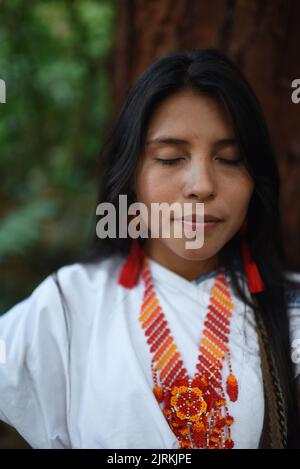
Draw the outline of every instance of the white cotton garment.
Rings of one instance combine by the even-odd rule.
[[[66,303],[63,302],[53,276],[49,275],[34,289],[31,295],[14,306],[0,317],[1,358],[0,363],[0,419],[14,427],[33,448],[40,448],[173,449],[178,448],[178,441],[169,426],[154,396],[151,369],[151,354],[138,318],[143,298],[144,284],[142,278],[132,290],[124,288],[116,282],[125,258],[114,256],[108,259],[89,264],[75,263],[61,267],[58,271],[58,278]],[[229,410],[235,421],[232,427],[232,437],[236,448],[258,448],[264,416],[263,384],[258,342],[252,310],[233,295],[234,308],[229,339],[229,344],[232,355],[232,367],[239,384],[239,396],[236,402],[228,401]],[[214,276],[204,276],[197,281],[189,281],[149,258],[150,266],[157,295],[188,373],[192,377],[196,370],[199,346],[210,297],[210,290],[214,282]],[[292,339],[300,339],[300,302],[294,298],[289,309]],[[226,361],[222,370],[224,383],[229,373]],[[300,375],[300,364],[295,364],[295,376]]]

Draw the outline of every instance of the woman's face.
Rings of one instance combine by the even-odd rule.
[[[176,270],[180,272],[180,263],[187,275],[192,277],[210,270],[218,265],[218,253],[227,242],[234,236],[241,226],[246,216],[254,185],[243,161],[238,161],[241,157],[234,133],[228,117],[220,104],[214,98],[188,90],[166,98],[155,111],[148,127],[144,145],[136,175],[136,191],[137,201],[145,204],[150,215],[151,202],[161,203],[165,202],[170,205],[177,201],[183,208],[185,203],[192,203],[192,213],[196,212],[196,203],[204,202],[204,215],[209,214],[222,219],[211,229],[204,232],[204,244],[198,249],[187,249],[186,242],[192,239],[184,235],[180,238],[176,238],[172,229],[177,221],[171,220],[171,237],[147,238],[146,247],[151,258],[170,267],[177,266]],[[173,139],[173,141],[159,142],[158,139]],[[169,165],[162,160],[171,160]],[[195,263],[190,261],[203,261]],[[150,217],[148,222],[151,227]]]

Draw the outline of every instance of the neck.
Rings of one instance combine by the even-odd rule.
[[[211,258],[203,260],[190,260],[177,255],[161,243],[157,244],[155,247],[147,242],[144,248],[146,256],[168,269],[190,281],[194,280],[203,275],[209,273],[219,267],[219,261],[217,255]]]

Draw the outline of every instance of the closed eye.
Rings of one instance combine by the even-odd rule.
[[[164,159],[156,158],[157,161],[164,165],[174,165],[178,163],[179,161],[183,159],[183,158],[168,159]]]
[[[244,159],[242,158],[237,159],[233,160],[230,160],[223,158],[220,157],[216,159],[220,160],[223,163],[229,165],[237,165],[241,163]]]
[[[165,165],[175,165],[181,160],[185,158],[178,158],[168,159],[164,159],[156,158],[156,159],[160,164]],[[221,164],[230,165],[237,165],[241,163],[244,159],[242,158],[231,160],[224,158],[218,157],[217,159],[223,163]]]

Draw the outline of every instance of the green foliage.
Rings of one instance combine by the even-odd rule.
[[[0,257],[1,269],[0,312],[19,299],[21,282],[26,281],[26,293],[47,274],[70,259],[85,243],[89,234],[96,193],[94,177],[96,162],[102,142],[102,134],[108,116],[110,91],[107,67],[110,53],[113,43],[115,4],[114,0],[43,0],[8,0],[0,2],[0,78],[6,81],[6,104],[0,104]],[[3,290],[3,285],[7,285],[9,280],[16,285],[15,289]],[[11,271],[8,267],[12,261],[18,266],[18,270]],[[24,280],[24,271],[30,273],[29,278]]]
[[[27,249],[31,247],[38,238],[41,228],[42,223],[55,213],[55,205],[48,202],[36,202],[24,206],[7,215],[0,223],[0,263],[8,253],[13,252],[23,254]]]

